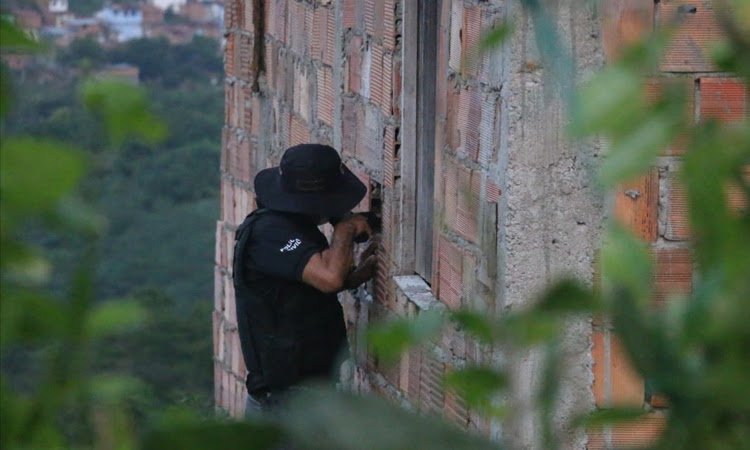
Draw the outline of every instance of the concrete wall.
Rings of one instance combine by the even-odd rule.
[[[378,393],[419,411],[440,412],[461,427],[508,440],[519,448],[538,448],[539,422],[529,404],[542,370],[539,352],[486,348],[455,329],[448,329],[434,347],[409,351],[395,367],[382,367],[365,349],[360,335],[369,323],[396,315],[412,316],[425,309],[471,307],[496,316],[527,307],[541,287],[565,273],[594,283],[595,254],[608,210],[654,244],[657,257],[656,283],[661,292],[690,289],[687,278],[671,276],[676,271],[692,272],[680,196],[672,179],[680,158],[669,152],[649,175],[605,196],[597,192],[591,175],[603,151],[599,141],[573,145],[564,137],[565,107],[536,48],[534,24],[515,1],[442,0],[439,4],[435,153],[434,229],[432,278],[426,281],[414,276],[415,220],[414,84],[409,84],[411,29],[403,29],[417,0],[232,0],[226,4],[226,125],[223,132],[221,220],[217,223],[216,282],[214,321],[216,405],[240,416],[244,405],[244,374],[237,333],[230,271],[234,229],[255,206],[251,183],[258,170],[276,164],[285,148],[303,142],[322,142],[338,148],[346,164],[371,188],[360,209],[382,208],[384,227],[377,279],[362,290],[341,295],[355,357],[342,376],[357,391]],[[565,448],[597,448],[651,439],[664,421],[660,417],[625,431],[615,430],[590,435],[563,429],[562,424],[584,411],[613,404],[644,405],[644,383],[632,371],[606,324],[584,320],[570,322],[560,346],[565,366],[556,418]],[[612,0],[605,8],[578,0],[549,0],[547,4],[576,68],[577,83],[603,66],[622,45],[650,31],[659,8],[650,0]],[[439,387],[445,371],[472,362],[507,365],[513,374],[509,400],[517,410],[505,424],[492,422],[468,409],[459,397]],[[677,78],[700,87],[701,104],[721,112],[725,101],[744,101],[741,93],[727,100],[720,95],[728,79],[695,75],[712,68],[691,68]],[[506,19],[515,24],[516,32],[504,46],[480,55],[476,50],[481,34]],[[685,70],[667,55],[664,71]],[[658,96],[659,81],[652,81],[650,90]],[[730,117],[748,112],[745,103]]]

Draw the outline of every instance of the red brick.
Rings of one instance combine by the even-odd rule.
[[[604,4],[604,11],[602,15],[603,42],[606,58],[611,61],[617,59],[624,49],[640,42],[652,32],[654,21],[654,0],[607,0]]]
[[[363,211],[370,211],[370,204],[371,190],[370,177],[365,171],[361,171],[356,169],[352,169],[352,171],[367,188],[365,196],[361,202],[352,210],[356,212]]]
[[[385,53],[383,57],[382,73],[383,79],[381,97],[378,102],[381,106],[381,110],[384,116],[389,117],[393,112],[393,86],[392,84],[394,80],[394,58],[392,54]]]
[[[358,24],[358,10],[357,6],[358,0],[342,0],[343,5],[342,8],[342,29],[352,29],[357,28]]]
[[[496,184],[489,180],[487,180],[485,190],[486,194],[486,201],[495,203],[499,201],[500,197],[502,194],[501,189]]]
[[[700,93],[701,97],[700,108],[700,118],[702,121],[712,118],[725,123],[738,123],[747,119],[748,115],[749,92],[747,86],[740,79],[718,78],[700,78]]]
[[[383,35],[384,0],[368,0],[364,2],[364,14],[365,30],[368,34],[376,39],[382,39]]]
[[[693,267],[691,250],[685,248],[665,248],[655,250],[654,298],[655,305],[661,305],[673,295],[688,295],[692,290]]]
[[[438,268],[439,273],[438,278],[438,298],[452,309],[457,309],[461,307],[461,303],[463,280],[463,252],[453,244],[446,237],[441,236],[439,243],[438,255],[439,259]]]
[[[327,65],[333,66],[334,57],[336,50],[335,37],[336,39],[336,30],[335,15],[333,10],[328,10],[328,13],[326,17],[325,38],[323,42],[325,43],[323,51],[322,62]]]
[[[647,100],[651,102],[657,102],[663,99],[665,93],[668,94],[673,90],[681,90],[686,99],[683,122],[687,126],[692,125],[695,121],[695,105],[694,80],[691,76],[690,78],[653,78],[646,81],[645,86]],[[690,142],[687,134],[681,134],[664,150],[664,154],[669,155],[683,155]]]
[[[472,171],[459,166],[457,174],[458,175],[456,219],[453,225],[454,230],[460,235],[471,242],[478,242],[478,220],[480,204],[479,201],[479,193],[481,182],[481,174],[477,171]]]
[[[253,33],[255,29],[254,26],[253,19],[254,13],[253,8],[253,4],[252,0],[244,0],[240,2],[243,13],[243,19],[242,28],[246,31]]]
[[[478,59],[482,20],[481,19],[481,7],[468,6],[464,8],[462,32],[462,46],[461,53],[463,58],[461,74],[465,76],[475,77],[478,72]]]
[[[660,413],[649,413],[643,418],[635,421],[614,425],[607,428],[599,428],[588,431],[588,438],[587,450],[602,450],[614,448],[620,449],[631,448],[645,448],[650,447],[655,444],[662,432],[666,426],[666,416]]]
[[[420,405],[424,411],[440,414],[444,413],[445,399],[444,394],[443,379],[445,375],[445,364],[430,352],[424,352],[422,358],[423,367],[420,375]]]
[[[358,124],[359,127],[356,151],[357,158],[368,168],[374,171],[378,171],[382,170],[382,137],[384,133],[384,128],[381,123],[380,114],[380,110],[375,108],[371,105],[367,105],[363,112],[364,118]]]
[[[235,4],[239,2],[235,0],[227,3],[224,10],[224,25],[227,30],[234,30],[237,26],[237,21]]]
[[[289,146],[292,146],[300,144],[307,143],[310,141],[310,132],[308,128],[306,123],[301,119],[294,115],[291,117],[290,128],[290,139]]]
[[[317,119],[330,126],[333,126],[334,112],[334,95],[333,74],[332,69],[326,67],[322,67],[317,70]]]
[[[236,128],[237,124],[237,111],[234,110],[235,100],[235,82],[225,83],[224,89],[225,91],[225,122],[228,127],[232,128]]]
[[[691,0],[674,0],[667,2],[661,2],[656,24],[658,29],[676,26],[676,30],[665,53],[662,58],[661,70],[668,72],[689,72],[712,71],[717,70],[711,60],[711,48],[724,39],[724,35],[715,15],[715,9],[718,2],[695,2]],[[680,8],[694,5],[698,10],[694,13],[681,13]]]
[[[464,399],[454,391],[449,391],[445,393],[445,413],[450,421],[464,429],[468,427],[470,418],[469,410]]]
[[[251,126],[250,131],[253,136],[258,137],[261,135],[262,131],[261,125],[263,121],[262,101],[260,96],[256,95],[251,98],[251,114],[253,118],[251,121]]]
[[[635,235],[647,242],[656,242],[658,232],[659,173],[657,169],[651,169],[647,174],[629,182],[624,183],[617,188],[615,194],[615,200],[614,215],[617,221],[624,225]]]
[[[481,106],[482,100],[481,95],[475,87],[470,87],[461,91],[458,113],[458,128],[460,135],[460,150],[475,161],[478,161],[479,149],[479,131],[481,119]]]
[[[274,28],[274,37],[283,44],[287,44],[286,35],[288,8],[288,4],[287,0],[269,0],[267,1],[275,3],[274,14],[275,21]]]
[[[383,44],[386,50],[395,50],[397,45],[396,38],[398,32],[395,15],[396,4],[396,0],[385,0],[383,10]]]
[[[458,168],[455,163],[447,159],[444,164],[444,171],[442,179],[444,184],[443,188],[444,194],[444,199],[443,206],[444,210],[443,217],[444,224],[453,227],[456,222],[457,218]]]
[[[310,47],[311,51],[310,56],[313,60],[321,60],[325,39],[325,34],[323,30],[325,29],[327,20],[327,9],[320,7],[316,7],[313,11],[313,20],[310,38]]]
[[[248,132],[252,130],[253,113],[252,109],[253,103],[253,98],[252,89],[250,85],[246,85],[241,88],[242,96],[242,101],[240,105],[242,112],[242,119],[241,128]]]
[[[395,173],[395,164],[396,160],[395,156],[396,150],[396,128],[392,125],[387,125],[385,131],[383,147],[383,171],[384,185],[389,188],[392,188],[394,183]]]
[[[314,8],[309,6],[304,9],[305,13],[305,27],[304,50],[304,54],[309,58],[314,58],[312,50],[312,44],[314,36],[316,29],[314,23],[317,9],[321,8]]]
[[[277,54],[276,49],[276,45],[275,41],[265,41],[264,44],[264,63],[263,68],[267,82],[270,87],[274,87],[274,78],[275,80],[277,61],[276,56]]]
[[[615,335],[608,332],[594,331],[592,338],[593,343],[592,354],[594,361],[593,371],[594,379],[593,390],[597,407],[641,407],[644,401],[645,387],[643,380],[632,367],[624,349]]]
[[[384,55],[383,47],[377,43],[371,42],[370,45],[370,72],[368,77],[370,85],[369,89],[370,93],[369,97],[372,103],[382,106],[384,101],[386,88],[385,84],[390,82],[390,73],[388,73],[388,79],[386,80],[383,61]],[[390,91],[388,90],[389,104],[390,102]]]
[[[287,37],[287,42],[293,52],[300,56],[304,55],[305,37],[305,31],[304,27],[305,21],[305,7],[304,3],[299,3],[295,1],[290,1],[287,6],[288,10],[288,26],[286,31]]]
[[[267,0],[263,2],[264,4],[264,10],[265,18],[264,23],[265,31],[264,29],[265,34],[272,37],[276,37],[276,25],[277,21],[276,14],[276,0]]]
[[[239,52],[240,62],[239,73],[235,75],[242,80],[249,81],[254,76],[252,75],[256,70],[256,65],[254,59],[254,47],[252,37],[245,35],[240,35],[239,40]]]
[[[679,177],[677,172],[671,171],[667,178],[668,188],[667,218],[666,223],[665,238],[674,241],[681,241],[688,240],[691,234],[690,229],[688,211],[687,193]]]
[[[407,396],[412,403],[416,405],[420,402],[420,380],[422,368],[422,350],[418,347],[413,347],[408,352],[408,384],[405,389]]]

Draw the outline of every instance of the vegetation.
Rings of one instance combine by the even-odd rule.
[[[3,260],[2,298],[3,442],[41,446],[99,445],[95,433],[101,431],[90,408],[102,408],[101,401],[117,403],[117,416],[128,417],[125,433],[141,433],[172,408],[180,407],[204,417],[213,415],[213,381],[211,323],[215,221],[218,211],[220,131],[223,120],[223,90],[215,81],[222,76],[218,42],[198,37],[191,43],[176,47],[160,40],[142,40],[109,50],[90,40],[76,41],[55,56],[60,66],[34,65],[10,89],[3,75],[3,99],[17,98],[9,115],[4,106],[2,122]],[[137,64],[143,76],[143,89],[108,78],[96,81],[98,70],[111,63]],[[40,271],[32,281],[20,279],[12,267],[30,251]],[[172,62],[179,79],[162,67],[154,71],[151,48]],[[74,338],[82,345],[66,361],[59,343]],[[59,389],[59,402],[41,406],[46,390]],[[40,436],[23,435],[24,426],[42,427]],[[81,321],[78,327],[56,322],[65,317]],[[34,47],[19,33],[16,38],[26,47]],[[31,424],[29,414],[44,414]],[[29,180],[18,179],[21,174],[31,175]],[[116,324],[112,334],[106,324]],[[88,205],[96,205],[97,215]]]
[[[696,125],[682,122],[683,95],[677,92],[653,104],[642,99],[643,76],[653,68],[669,37],[668,32],[630,50],[620,62],[610,66],[568,100],[574,119],[570,130],[578,139],[605,135],[612,147],[598,177],[606,189],[647,169],[665,145],[684,133],[691,143],[684,157],[684,175],[699,271],[694,282],[694,293],[664,309],[649,308],[651,260],[643,246],[624,230],[612,225],[601,254],[603,285],[596,292],[576,280],[563,280],[548,288],[529,311],[491,318],[468,311],[423,315],[415,322],[393,322],[371,332],[372,344],[383,358],[399,354],[409,345],[419,345],[434,336],[446,321],[453,321],[482,341],[540,348],[548,356],[539,397],[545,448],[558,446],[551,425],[558,378],[558,332],[570,316],[598,314],[608,317],[640,375],[670,400],[667,428],[655,448],[744,448],[750,436],[750,402],[744,380],[750,371],[750,336],[745,318],[750,316],[750,208],[732,212],[725,203],[726,186],[737,186],[750,201],[750,186],[742,171],[750,162],[750,123],[729,127],[710,121]],[[76,258],[67,296],[51,297],[46,282],[50,266],[42,251],[31,246],[21,232],[30,221],[55,231],[66,230],[87,242],[102,234],[101,221],[74,192],[89,159],[95,160],[95,174],[116,174],[113,154],[89,149],[88,157],[42,135],[12,138],[2,130],[2,178],[1,327],[3,356],[15,345],[24,345],[41,354],[31,392],[12,390],[6,377],[2,379],[2,443],[3,448],[81,446],[133,448],[247,448],[273,448],[284,435],[306,448],[496,448],[499,444],[466,435],[431,419],[416,416],[379,401],[330,392],[320,397],[301,399],[289,418],[250,422],[203,422],[183,417],[167,421],[148,420],[148,432],[136,436],[126,400],[140,398],[132,378],[93,376],[88,363],[97,345],[116,349],[101,363],[116,370],[141,362],[132,349],[149,347],[134,334],[115,345],[101,339],[143,324],[144,307],[136,300],[97,302],[89,275],[96,264],[87,247]],[[500,367],[473,367],[456,371],[445,381],[473,406],[499,415],[506,377]],[[730,41],[717,52],[717,64],[750,82],[750,32],[746,18],[750,12],[748,2],[736,0],[734,16],[720,15]],[[565,92],[571,84],[572,63],[558,47],[559,40],[552,21],[536,0],[524,0],[538,37],[553,88]],[[123,113],[116,99],[139,97],[127,84],[82,90],[85,101],[106,119]],[[606,410],[582,418],[571,426],[603,425],[640,416],[644,411]],[[154,139],[126,120],[122,129],[108,127],[102,143],[124,133]],[[133,161],[150,158],[149,146],[126,140],[123,156],[129,151]],[[153,308],[164,308],[164,318],[174,311],[160,293],[139,294]],[[66,422],[72,414],[87,418],[72,437]],[[145,114],[146,106],[139,101],[127,114]],[[7,87],[3,87],[2,115],[7,112]],[[154,159],[151,167],[172,167]],[[158,340],[156,347],[167,348],[170,342]],[[29,45],[18,39],[13,45]]]

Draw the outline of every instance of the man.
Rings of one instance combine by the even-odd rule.
[[[269,409],[278,403],[280,396],[291,387],[309,379],[330,377],[337,373],[340,352],[348,349],[342,308],[337,299],[337,293],[345,289],[353,289],[373,276],[376,264],[374,242],[363,252],[359,266],[354,267],[354,240],[361,240],[372,233],[366,216],[348,213],[364,198],[366,187],[342,162],[337,152],[327,145],[305,144],[289,148],[283,155],[280,166],[258,172],[254,183],[259,209],[248,216],[237,231],[234,260],[234,280],[238,326],[243,354],[248,373],[246,384],[248,391],[247,412]],[[330,245],[317,227],[335,218],[345,217],[336,223]]]

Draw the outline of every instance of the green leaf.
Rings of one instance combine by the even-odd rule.
[[[115,404],[120,403],[131,397],[142,388],[142,382],[138,379],[117,374],[101,374],[91,379],[91,392],[96,400],[108,404]]]
[[[188,450],[192,449],[199,450],[213,448],[230,450],[235,449],[242,450],[250,448],[259,450],[277,448],[283,433],[273,424],[261,422],[235,422],[233,423],[206,423],[182,424],[174,426],[165,426],[146,435],[142,448],[146,450]]]
[[[50,210],[62,196],[71,191],[79,181],[84,171],[84,160],[81,154],[70,148],[53,141],[26,137],[3,140],[0,155],[0,191],[2,191],[2,200],[3,214],[10,214],[14,219],[30,213]]]
[[[0,118],[3,118],[9,110],[11,104],[14,97],[11,82],[11,74],[4,62],[0,62]]]
[[[597,427],[618,424],[635,420],[643,417],[645,413],[643,409],[611,408],[604,408],[580,416],[573,421],[574,427],[582,427],[587,429]]]
[[[611,226],[601,253],[602,283],[603,292],[610,298],[615,290],[625,290],[629,292],[642,303],[648,302],[650,298],[652,277],[652,266],[653,262],[645,244],[637,239],[622,227],[613,222]]]
[[[604,186],[613,186],[643,173],[649,169],[654,163],[656,156],[668,146],[675,136],[674,121],[663,115],[653,115],[624,137],[614,139],[604,163],[600,169],[599,180]]]
[[[494,27],[487,33],[483,36],[480,42],[480,49],[485,51],[490,50],[504,43],[506,39],[512,35],[514,28],[512,24],[508,22],[504,22]]]
[[[616,130],[622,128],[630,128],[634,122],[642,119],[641,112],[645,105],[643,82],[641,76],[633,71],[616,66],[598,74],[583,88],[579,91],[572,113],[573,120],[569,129],[575,136],[583,136],[601,132]]]
[[[102,235],[106,228],[107,224],[106,218],[102,215],[98,213],[79,196],[73,195],[68,195],[61,199],[57,206],[54,218],[59,225],[67,229],[73,230],[83,235],[95,237]]]
[[[129,330],[142,325],[146,318],[147,314],[143,306],[134,300],[129,299],[127,300],[112,300],[97,304],[91,311],[87,321],[87,331],[90,336],[97,337],[113,334]]]
[[[0,16],[0,46],[4,51],[8,50],[21,51],[31,51],[41,48],[39,44],[31,39],[29,37],[23,30],[10,20],[9,16]]]
[[[60,338],[66,334],[66,322],[60,319],[66,314],[60,301],[42,293],[38,293],[29,289],[16,289],[3,286],[1,291],[2,301],[2,314],[0,314],[0,345],[5,346],[16,342],[31,343],[38,343]]]
[[[7,260],[4,265],[4,276],[8,279],[25,286],[38,286],[48,281],[51,273],[51,266],[48,260],[36,252],[27,247],[19,247],[11,259]]]
[[[572,279],[562,279],[554,284],[545,291],[535,306],[535,310],[553,313],[588,313],[595,312],[601,309],[601,304],[598,298],[590,289],[585,287],[577,281]]]
[[[465,331],[475,336],[481,341],[485,343],[490,343],[494,342],[494,333],[493,329],[495,326],[492,321],[485,315],[466,310],[462,310],[451,313],[451,320],[455,322]]]
[[[528,346],[556,339],[559,333],[561,318],[554,314],[532,310],[527,312],[511,314],[502,319],[502,334],[507,338],[522,346]]]
[[[476,366],[453,371],[447,374],[445,378],[445,386],[455,388],[466,401],[469,406],[489,406],[493,397],[501,390],[506,388],[508,384],[508,379],[506,374],[487,367]]]
[[[110,137],[115,145],[120,145],[129,136],[139,138],[148,143],[155,143],[163,139],[166,135],[166,127],[163,121],[157,118],[149,112],[147,99],[145,91],[138,87],[119,80],[105,79],[97,81],[87,81],[82,87],[82,96],[87,107],[100,116],[103,120]]]
[[[347,449],[356,450],[415,449],[445,450],[494,449],[502,448],[497,444],[478,436],[466,433],[447,423],[409,412],[381,398],[356,396],[348,393],[323,390],[318,392],[309,391],[292,399],[288,415],[283,422],[296,440],[292,441],[310,449]]]
[[[446,319],[444,315],[439,312],[430,310],[422,313],[414,320],[404,319],[397,319],[373,326],[368,331],[368,341],[371,347],[378,357],[388,361],[395,361],[408,347],[420,344],[439,334]]]

